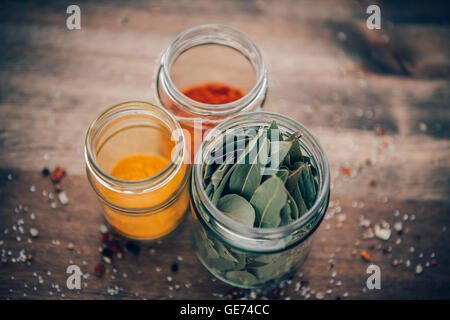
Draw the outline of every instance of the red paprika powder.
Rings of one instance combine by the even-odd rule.
[[[233,87],[223,83],[217,82],[209,82],[191,86],[179,90],[185,95],[191,99],[203,103],[213,105],[220,105],[230,103],[243,97],[245,94],[241,89]],[[199,146],[200,141],[195,142],[194,137],[199,135],[202,139],[205,131],[214,127],[214,125],[210,123],[203,123],[201,129],[192,127],[194,126],[190,123],[180,122],[181,127],[186,130],[190,137],[186,136],[186,139],[191,141],[191,149],[192,161]],[[188,118],[195,117],[196,116],[182,109],[173,103],[168,103],[167,105],[176,116]],[[210,119],[214,119],[214,117],[210,117]]]
[[[187,88],[181,92],[193,100],[203,103],[216,105],[221,104],[225,104],[230,103],[239,99],[244,96],[243,92],[239,89],[232,87],[222,83],[211,82]]]

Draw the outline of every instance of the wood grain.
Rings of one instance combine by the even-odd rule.
[[[95,277],[94,268],[102,259],[98,249],[101,244],[99,227],[103,222],[101,209],[84,177],[66,177],[62,184],[71,201],[66,207],[57,202],[58,207],[53,210],[47,196],[42,196],[42,189],[52,193],[54,186],[48,178],[42,177],[39,173],[0,170],[2,221],[1,233],[8,228],[9,234],[2,234],[2,249],[13,252],[6,264],[1,264],[0,298],[28,298],[51,299],[70,298],[81,299],[106,298],[187,299],[213,299],[238,291],[248,295],[248,291],[235,289],[217,280],[200,264],[192,248],[189,215],[173,234],[160,242],[142,244],[139,256],[126,252],[123,260],[113,259],[113,265],[106,265],[106,274],[101,278]],[[329,210],[340,211],[333,218],[325,219],[315,236],[313,247],[308,260],[286,288],[284,297],[303,299],[301,291],[295,291],[296,282],[308,282],[312,291],[325,293],[329,289],[333,290],[326,298],[344,297],[346,291],[349,298],[383,299],[396,298],[449,298],[449,278],[450,270],[448,232],[441,227],[450,225],[447,204],[437,202],[356,200],[347,198],[333,198],[334,206]],[[358,224],[361,214],[375,224],[384,220],[392,225],[397,221],[401,221],[404,214],[411,216],[404,224],[404,235],[395,234],[386,242],[377,239],[361,240],[364,229]],[[382,290],[363,291],[367,277],[366,270],[369,264],[359,257],[361,250],[367,250],[373,257],[371,261],[382,269]],[[77,264],[88,277],[82,280],[82,288],[78,293],[67,289],[65,282],[67,278],[66,269],[71,264]],[[11,258],[18,257],[21,249],[33,256],[31,263],[12,263]],[[428,268],[424,266],[434,251],[439,265]],[[411,266],[407,267],[403,264],[396,267],[392,264],[394,259],[411,260]],[[28,242],[30,228],[37,228],[40,232],[39,237]],[[24,235],[12,229],[23,218]],[[426,271],[419,275],[414,275],[415,265],[421,263]],[[112,297],[107,291],[116,286],[122,289]],[[28,212],[14,212],[19,205],[28,207]],[[337,216],[345,213],[346,218],[341,227]],[[171,272],[172,263],[178,263],[178,272]],[[385,254],[381,249],[393,248],[391,253]],[[67,249],[69,242],[74,244],[74,251]],[[37,188],[35,192],[28,191],[31,184]],[[401,216],[395,217],[395,210],[401,211]],[[13,178],[11,182],[6,178],[10,172]],[[45,283],[39,284],[39,275]],[[411,221],[412,214],[416,216],[415,221]],[[172,283],[167,280],[168,276],[173,278]],[[35,220],[30,219],[32,212],[35,216]],[[174,289],[177,284],[181,286],[179,290]],[[412,245],[416,251],[409,252]],[[395,244],[399,237],[402,243]],[[357,256],[351,253],[357,249]],[[417,256],[423,252],[423,259]],[[59,285],[60,293],[54,286]],[[334,270],[338,275],[332,277]],[[15,238],[20,235],[20,242]],[[336,285],[340,280],[341,286]]]
[[[276,1],[163,1],[78,1],[82,14],[82,30],[68,31],[65,25],[67,1],[4,1],[0,13],[0,230],[1,250],[11,251],[8,262],[0,265],[0,298],[82,298],[186,298],[211,299],[232,292],[232,288],[217,281],[200,265],[191,247],[189,219],[169,238],[162,242],[144,245],[138,258],[127,253],[124,260],[115,262],[116,274],[109,265],[105,277],[98,280],[92,272],[99,260],[99,227],[102,220],[101,211],[84,175],[83,149],[85,132],[90,122],[105,108],[126,100],[155,100],[154,79],[159,57],[174,37],[186,28],[203,23],[222,23],[237,27],[252,37],[262,50],[269,73],[269,97],[263,109],[286,114],[305,124],[319,139],[327,152],[332,172],[332,199],[340,203],[331,212],[340,207],[347,219],[339,229],[336,216],[323,222],[315,237],[314,249],[301,271],[314,293],[334,290],[326,298],[344,297],[369,299],[386,298],[450,298],[448,232],[441,231],[449,224],[450,163],[449,54],[448,2],[440,1],[429,4],[381,1]],[[361,214],[375,223],[385,220],[392,225],[406,213],[417,220],[404,222],[409,231],[402,235],[393,234],[387,243],[377,240],[361,240],[364,229],[358,225]],[[53,186],[38,173],[45,166],[52,167],[64,166],[69,173],[62,184],[70,199],[69,205],[52,209],[42,190],[52,191]],[[373,261],[383,269],[382,290],[361,292],[365,284],[367,263],[361,260],[358,253],[364,249],[373,255]],[[90,274],[79,294],[65,288],[65,269],[71,261]],[[365,29],[366,7],[374,2],[382,9],[382,30]],[[414,275],[415,264],[430,262],[432,252],[436,253],[438,265],[425,269],[422,275]],[[23,248],[34,256],[31,265],[10,262]],[[285,297],[304,298],[294,287],[301,279],[298,275],[286,289]],[[41,236],[27,244],[29,227],[38,227]],[[11,229],[23,217],[25,235],[18,234]],[[411,260],[411,267],[391,265],[394,259]],[[377,245],[394,246],[391,254],[383,254]],[[343,286],[329,283],[334,269]],[[124,289],[111,297],[106,290],[116,285]],[[178,273],[172,274],[169,267],[180,257]],[[28,205],[28,213],[14,213],[19,205]],[[352,176],[345,176],[341,167],[351,168]],[[75,244],[75,251],[65,249],[69,241]],[[43,277],[44,283],[40,285],[33,272]],[[385,135],[375,135],[376,128],[383,128]],[[331,254],[336,265],[331,270],[329,262]],[[170,291],[177,283],[183,289]],[[402,213],[400,217],[393,216],[396,209]],[[58,283],[61,293],[51,287]],[[174,278],[173,284],[167,281],[167,275]],[[35,193],[29,191],[31,185],[36,187]],[[401,238],[401,244],[395,245],[396,238]],[[37,220],[29,219],[33,211]]]

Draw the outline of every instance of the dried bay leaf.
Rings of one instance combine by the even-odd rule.
[[[252,205],[244,198],[239,195],[235,194],[229,194],[219,199],[217,204],[217,208],[230,218],[247,226],[251,227],[254,225],[255,217],[255,211]]]
[[[249,269],[252,273],[256,275],[257,279],[261,280],[266,281],[276,278],[281,274],[285,272],[284,269],[283,265],[278,263],[271,263],[259,267],[249,268]]]
[[[238,270],[234,271],[230,271],[226,273],[226,278],[234,282],[246,285],[252,285],[257,284],[258,280],[254,275],[249,272],[245,271]]]
[[[217,240],[217,241],[214,242],[216,249],[217,247],[217,251],[219,254],[219,256],[226,260],[230,261],[237,264],[239,263],[239,260],[231,254],[228,250],[221,242]]]
[[[245,265],[245,254],[237,253],[238,252],[233,252],[231,248],[229,249],[223,244],[219,240],[215,240],[214,245],[216,249],[218,254],[217,258],[212,260],[210,264],[214,264],[214,268],[223,271],[234,270],[243,268]]]
[[[289,268],[290,263],[288,263],[289,258],[281,253],[275,254],[263,254],[255,259],[252,267],[248,267],[249,272],[250,271],[260,280],[268,281],[277,277],[285,272],[287,268]],[[256,263],[264,263],[261,265],[255,267]]]
[[[282,165],[290,166],[291,161],[289,155],[292,148],[293,143],[301,136],[301,132],[295,132],[284,141],[271,141],[270,150],[270,168],[278,168]]]
[[[205,191],[208,197],[210,197],[212,194],[214,190],[214,187],[212,183],[209,183],[207,187],[206,186]]]
[[[258,186],[260,185],[262,177],[261,170],[261,166],[267,162],[269,149],[268,148],[269,143],[267,138],[263,137],[262,141],[260,144],[259,149],[255,150],[249,153],[249,162],[242,164],[238,164],[236,168],[231,175],[230,180],[229,186],[230,192],[242,195],[244,197],[249,200]]]
[[[267,137],[271,142],[274,141],[283,141],[283,136],[275,120],[273,120],[271,124],[267,130]]]
[[[262,178],[260,171],[261,167],[258,162],[255,164],[239,164],[233,172],[230,178],[229,187],[230,192],[242,195],[245,199],[250,200],[257,187],[260,185]]]
[[[291,217],[293,220],[294,221],[300,217],[304,212],[300,213],[299,210],[299,209],[295,200],[289,192],[287,192],[288,198],[288,202],[291,208]],[[306,205],[305,208],[306,210]]]
[[[202,241],[200,243],[203,245],[199,248],[204,252],[203,256],[207,259],[215,259],[219,258],[219,253],[215,250],[214,246],[214,242],[210,239],[208,237],[205,230],[204,229],[200,229],[200,236]]]
[[[217,154],[221,151],[219,150],[223,148],[222,153],[237,149],[238,148],[245,148],[246,143],[253,137],[245,134],[237,134],[231,133],[224,136],[222,146],[221,146],[214,151],[216,155]]]
[[[256,220],[258,227],[268,228],[277,227],[281,223],[280,211],[286,205],[287,197],[283,182],[278,176],[273,176],[264,182],[257,188],[250,201],[255,209],[257,219]]]
[[[286,187],[288,191],[292,193],[295,187],[298,183],[298,181],[301,175],[302,170],[306,167],[306,165],[300,162],[299,162],[292,164],[292,169],[294,170],[290,172],[286,182]]]
[[[205,184],[208,184],[213,173],[214,173],[215,167],[214,169],[214,164],[210,163],[205,165],[203,179]]]
[[[306,213],[308,210],[308,208],[303,198],[302,194],[298,185],[297,185],[291,195],[294,200],[296,204],[298,209],[298,213],[299,217]]]
[[[245,159],[249,154],[257,145],[258,140],[263,135],[263,130],[259,130],[257,135],[251,139],[246,147],[244,153],[241,154],[233,165],[226,172],[222,177],[218,185],[215,189],[214,193],[211,199],[212,203],[216,205],[223,192],[224,189],[227,184],[230,177],[233,172],[239,164],[242,164]],[[213,180],[215,172],[211,179]]]
[[[291,207],[288,201],[282,209],[280,215],[281,217],[281,221],[279,226],[283,226],[287,225],[292,222],[291,213]]]
[[[279,169],[276,174],[284,183],[286,183],[287,179],[289,175],[289,170],[287,169]]]
[[[303,156],[301,151],[301,147],[298,138],[296,139],[294,139],[293,142],[291,149],[289,153],[291,163],[295,163],[301,161],[303,161]]]
[[[214,187],[214,190],[216,190],[220,184],[223,178],[232,165],[232,161],[233,160],[229,159],[218,167],[216,171],[212,174],[211,178],[211,182]]]
[[[270,148],[270,168],[271,168],[275,169],[280,167],[283,163],[284,159],[288,153],[291,147],[292,143],[292,141],[277,141],[273,142],[272,140]]]
[[[296,219],[304,214],[308,210],[305,202],[304,201],[299,183],[301,180],[301,172],[305,169],[306,165],[301,162],[297,162],[292,165],[293,170],[290,174],[286,182],[286,188],[294,201],[298,209],[296,213]]]
[[[313,178],[312,177],[311,169],[307,165],[304,171],[303,169],[302,172],[301,177],[303,181],[303,185],[305,189],[305,202],[308,206],[310,208],[314,203],[316,195],[316,192]]]

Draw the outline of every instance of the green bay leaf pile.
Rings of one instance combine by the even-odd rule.
[[[214,149],[204,167],[203,177],[206,193],[214,205],[228,217],[248,227],[265,228],[274,228],[290,224],[306,213],[314,203],[318,192],[317,171],[308,156],[303,155],[300,145],[301,133],[297,132],[289,135],[282,134],[275,121],[268,127],[261,127],[254,130],[248,130],[239,134],[234,133],[225,136],[221,144]],[[244,286],[258,286],[281,276],[293,266],[292,255],[287,252],[272,254],[253,254],[237,250],[225,244],[202,229],[197,235],[200,254],[212,271],[231,282]],[[302,250],[301,245],[295,250]]]
[[[314,203],[318,190],[316,175],[317,170],[313,166],[309,157],[303,155],[301,149],[299,141],[302,133],[296,132],[288,136],[283,135],[274,120],[270,127],[253,130],[241,135],[226,136],[223,140],[223,144],[213,152],[204,169],[204,184],[208,195],[215,206],[229,217],[247,226],[262,228],[273,228],[289,224],[305,214]]]

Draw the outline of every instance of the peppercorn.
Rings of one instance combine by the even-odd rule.
[[[50,174],[50,170],[46,167],[45,166],[42,170],[42,175],[45,176],[49,176]]]
[[[174,273],[178,271],[179,269],[179,267],[177,263],[176,262],[172,264],[171,267],[171,271]]]
[[[104,248],[101,253],[103,257],[104,256],[111,258],[112,256],[112,251],[110,249],[106,248]]]
[[[130,252],[137,256],[140,252],[140,247],[135,243],[131,241],[128,241],[126,244],[126,250]]]

